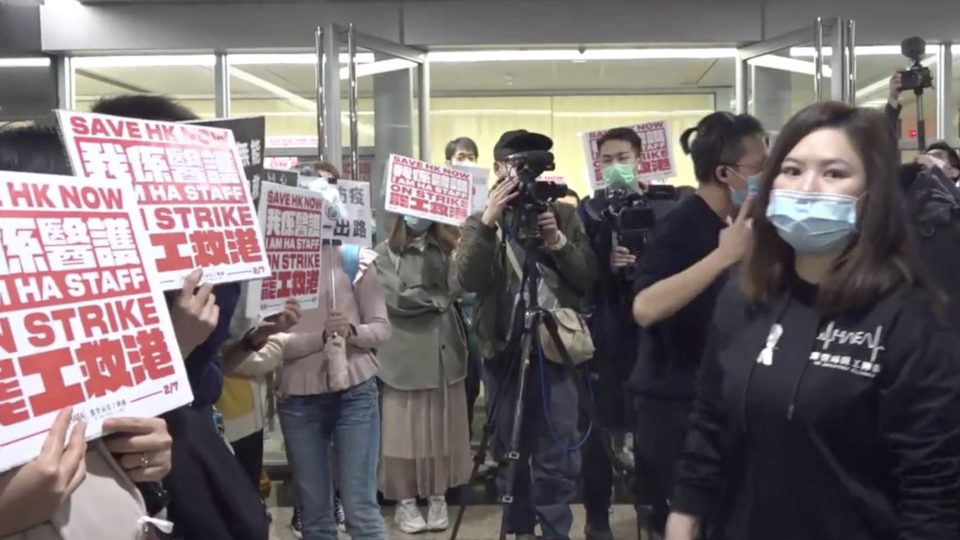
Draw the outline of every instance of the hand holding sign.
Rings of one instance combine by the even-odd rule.
[[[119,463],[133,482],[158,482],[168,474],[172,465],[171,455],[172,439],[167,430],[166,422],[161,418],[141,417],[137,418],[112,418],[104,421],[104,431],[116,433],[105,440],[108,450],[117,456]]]
[[[267,340],[271,336],[280,333],[287,332],[295,326],[299,321],[301,314],[300,304],[294,299],[288,299],[282,312],[265,318],[263,322],[254,330],[251,339],[254,343],[260,343]]]
[[[326,324],[325,331],[328,337],[331,337],[337,335],[344,337],[350,336],[352,333],[352,326],[346,315],[341,312],[334,311],[329,314]]]
[[[5,536],[46,521],[79,486],[86,476],[85,456],[87,447],[84,437],[85,422],[78,422],[70,433],[68,441],[67,434],[73,409],[67,408],[59,413],[44,441],[40,455],[33,461],[0,477],[0,528],[0,536]]]
[[[216,298],[212,291],[213,287],[209,283],[197,288],[203,273],[199,268],[184,279],[183,286],[177,298],[171,307],[171,318],[182,356],[186,358],[191,352],[208,338],[217,325],[219,314],[219,308],[216,304]]]

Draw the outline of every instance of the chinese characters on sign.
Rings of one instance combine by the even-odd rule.
[[[88,421],[87,438],[100,436],[102,420],[109,416],[154,416],[192,401],[189,384],[153,264],[145,234],[141,231],[134,192],[128,183],[0,172],[0,472],[36,458],[56,413],[67,407],[74,407],[74,418]]]
[[[431,164],[403,156],[391,155],[388,161],[386,184],[386,211],[423,218],[438,222],[457,226],[464,222],[470,210],[472,190],[472,179],[469,173],[454,169]]]
[[[57,111],[72,167],[78,176],[100,178],[131,183],[135,189],[160,276],[160,285],[165,289],[178,289],[184,277],[197,268],[204,268],[204,281],[218,283],[263,278],[270,271],[242,166],[232,132],[203,126],[139,120],[65,111]]]
[[[638,179],[642,181],[651,180],[662,180],[675,176],[676,172],[670,130],[667,121],[661,120],[631,126],[641,138],[642,144],[641,161],[638,171]],[[587,159],[588,177],[592,191],[603,188],[603,184],[598,142],[607,131],[603,130],[583,133],[583,140],[584,148]]]
[[[197,121],[191,123],[204,126],[229,130],[233,133],[253,201],[258,201],[260,194],[260,184],[264,181],[263,176],[265,153],[264,143],[265,139],[265,117],[235,118]]]
[[[370,192],[370,185],[366,182],[347,180],[340,180],[334,185],[339,193],[339,200],[343,203],[344,213],[339,211],[338,205],[329,205],[324,213],[323,226],[323,238],[338,241],[342,244],[346,244],[372,247],[372,214]]]
[[[266,280],[250,282],[247,297],[246,313],[249,317],[254,318],[281,311],[286,300],[294,297],[304,310],[319,307],[319,286],[321,255],[321,222],[326,201],[320,194],[307,190],[270,183],[264,183],[259,208],[259,216],[273,273]]]

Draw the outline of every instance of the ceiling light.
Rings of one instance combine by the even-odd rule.
[[[855,46],[855,56],[901,55],[901,47],[898,45],[882,45],[880,46]],[[815,51],[814,47],[794,47],[790,49],[790,57],[802,57],[815,58]],[[936,45],[928,45],[924,54],[934,54],[936,51]],[[823,57],[832,56],[832,47],[823,47]]]
[[[34,57],[30,58],[0,58],[0,68],[44,67],[48,67],[52,64],[50,58],[46,57]]]
[[[73,67],[80,68],[138,67],[166,67],[189,66],[214,67],[217,58],[213,55],[145,55],[143,56],[109,56],[73,57]]]
[[[477,62],[520,61],[569,61],[592,60],[627,60],[650,59],[701,59],[734,58],[737,53],[736,49],[730,48],[653,48],[645,49],[636,48],[632,49],[590,49],[582,51],[575,49],[490,50],[466,51],[439,51],[427,53],[430,62],[460,62],[464,63]]]
[[[813,76],[816,72],[816,64],[813,62],[784,57],[773,55],[766,55],[751,59],[747,62],[752,66],[762,67]],[[823,77],[832,77],[832,72],[830,66],[823,65]]]
[[[316,55],[313,53],[293,53],[291,54],[232,54],[228,55],[228,59],[231,65],[275,65],[279,64],[286,65],[316,65]],[[373,53],[357,53],[356,60],[358,64],[371,63],[375,61],[375,57]],[[350,56],[346,53],[340,53],[337,60],[342,64],[347,64]]]
[[[362,77],[385,73],[407,69],[418,66],[415,62],[401,59],[390,59],[364,64],[358,64],[356,68],[356,77]],[[349,80],[349,67],[342,67],[339,71],[340,80]]]

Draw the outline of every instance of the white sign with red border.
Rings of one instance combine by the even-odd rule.
[[[259,201],[259,218],[271,267],[274,272],[264,280],[250,282],[247,296],[246,315],[252,319],[282,311],[284,303],[291,298],[297,299],[302,309],[313,309],[319,307],[319,298],[321,258],[321,225],[326,203],[321,194],[309,190],[272,183],[264,183]]]
[[[101,436],[103,419],[117,416],[154,416],[188,403],[193,399],[152,256],[149,240],[143,229],[134,190],[130,184],[106,180],[0,172],[0,472],[35,459],[58,412],[72,406],[74,420],[85,420],[87,440]]]
[[[58,117],[70,160],[76,175],[83,177],[99,177],[132,184],[136,192],[160,277],[160,285],[165,289],[179,289],[184,277],[197,268],[204,269],[204,281],[213,284],[264,278],[270,271],[241,159],[231,131],[197,125],[150,121],[68,111],[57,111]]]
[[[472,192],[472,179],[469,173],[444,166],[440,166],[398,155],[391,155],[388,159],[386,185],[386,211],[430,220],[451,225],[460,226],[466,219],[470,211]]]
[[[641,160],[638,169],[638,180],[644,181],[653,180],[665,180],[676,175],[676,168],[672,148],[672,141],[669,123],[665,120],[659,120],[630,126],[637,132],[642,142]],[[582,133],[584,149],[587,160],[587,173],[591,190],[597,190],[605,187],[603,181],[598,142],[608,130],[602,130]]]

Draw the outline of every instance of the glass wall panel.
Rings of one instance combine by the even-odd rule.
[[[176,99],[203,118],[212,118],[215,113],[214,91],[215,87],[213,66],[215,62],[213,55],[177,55],[167,56],[76,57],[73,61],[75,72],[76,110],[87,111],[101,98],[125,94],[161,94]]]

